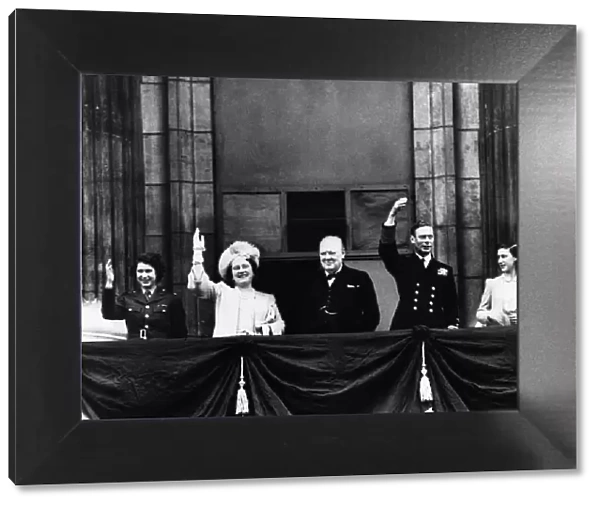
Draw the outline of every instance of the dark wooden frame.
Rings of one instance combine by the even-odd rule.
[[[576,30],[574,26],[416,22],[94,12],[17,10],[10,16],[10,210],[10,477],[16,484],[169,480],[568,468],[576,467],[576,420],[575,233],[576,227],[575,72]],[[80,421],[80,128],[81,124],[80,79],[81,73],[301,78],[519,82],[520,152],[520,277],[519,412],[266,418]]]

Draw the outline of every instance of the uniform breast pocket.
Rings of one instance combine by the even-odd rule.
[[[127,307],[127,311],[133,313],[140,313],[143,311],[143,307],[141,306],[135,305],[131,305]]]
[[[166,304],[158,304],[153,307],[153,312],[156,313],[162,314],[167,313],[168,309],[168,305]]]

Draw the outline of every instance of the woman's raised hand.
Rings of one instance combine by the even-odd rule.
[[[112,289],[114,284],[114,272],[111,259],[108,259],[105,270],[106,272],[106,288],[108,289]]]
[[[203,264],[203,252],[205,249],[205,245],[204,236],[200,234],[199,230],[197,227],[193,237],[193,256],[192,265]]]

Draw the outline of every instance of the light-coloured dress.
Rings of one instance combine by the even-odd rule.
[[[507,326],[511,325],[508,312],[517,310],[517,277],[511,280],[507,279],[502,275],[495,278],[486,280],[485,288],[476,316],[480,326],[488,325],[488,316],[497,321],[499,325]]]
[[[253,289],[247,290],[241,290],[237,287],[233,288],[222,282],[215,283],[210,280],[207,274],[203,271],[200,279],[196,280],[192,272],[189,273],[187,287],[202,298],[213,300],[215,304],[215,326],[213,337],[221,337],[245,334],[257,335],[282,335],[285,327],[273,295],[257,291]]]

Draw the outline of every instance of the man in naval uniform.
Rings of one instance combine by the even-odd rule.
[[[428,223],[420,221],[411,227],[410,241],[414,249],[413,253],[404,256],[398,253],[395,238],[396,216],[399,210],[406,206],[407,198],[400,198],[394,204],[382,228],[379,249],[379,254],[386,269],[395,279],[400,299],[389,330],[407,329],[417,325],[422,325],[432,328],[444,328],[455,329],[459,327],[457,294],[452,267],[432,257],[434,239],[433,230]]]
[[[310,288],[306,302],[307,308],[304,313],[305,319],[305,327],[308,333],[338,333],[371,332],[377,328],[380,320],[380,315],[377,298],[373,282],[367,272],[351,268],[344,265],[345,251],[341,238],[336,236],[327,236],[321,240],[319,248],[320,268]]]

